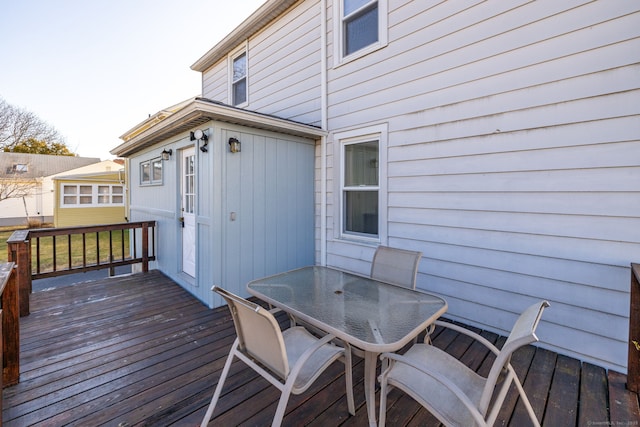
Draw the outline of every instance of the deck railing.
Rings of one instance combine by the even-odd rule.
[[[13,233],[7,241],[8,249],[8,260],[17,264],[17,278],[19,293],[20,316],[29,315],[29,298],[32,288],[32,280],[109,268],[140,263],[143,271],[148,271],[148,262],[155,260],[155,220],[94,226],[20,230]]]
[[[0,298],[2,306],[0,310],[1,327],[0,330],[0,358],[3,362],[2,376],[0,374],[0,391],[6,386],[17,384],[19,377],[19,317],[17,280],[16,267],[14,263],[10,262],[8,263],[0,263]],[[0,392],[0,414],[2,410],[2,395]]]
[[[631,270],[630,299],[629,334],[627,388],[636,393],[640,393],[640,264],[631,263]]]

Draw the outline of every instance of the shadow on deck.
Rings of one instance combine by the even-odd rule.
[[[21,319],[21,366],[20,383],[4,390],[3,422],[5,426],[113,425],[196,426],[201,421],[235,335],[227,307],[210,310],[160,272],[152,272],[113,278],[34,293],[31,297],[31,315]],[[638,396],[625,390],[626,376],[541,349],[526,347],[515,354],[512,363],[525,384],[525,388],[539,417],[545,426],[639,425]],[[367,424],[363,385],[363,362],[355,357],[354,378],[357,412],[355,417],[348,417],[344,392],[343,367],[337,362],[305,394],[290,398],[284,425],[334,425],[363,426]],[[234,363],[211,425],[269,425],[279,396],[276,389],[241,363]],[[430,415],[409,398],[396,390],[389,393],[388,425],[413,426],[439,425]],[[433,342],[477,369],[487,356],[457,334],[447,331],[438,334]],[[527,425],[525,413],[516,400],[508,398],[496,425]],[[483,336],[500,345],[500,337],[484,331]]]

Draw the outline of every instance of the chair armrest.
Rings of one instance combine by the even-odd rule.
[[[481,343],[496,355],[501,351],[494,345],[485,338],[478,334],[463,327],[453,324],[453,323],[436,320],[433,324],[454,330],[458,332],[468,336]]]
[[[388,364],[389,366],[379,377],[379,381],[386,380],[387,375],[395,363],[402,363],[412,367],[425,375],[430,377],[441,384],[455,395],[465,406],[479,425],[485,425],[486,422],[483,416],[479,411],[477,407],[461,389],[448,378],[440,373],[431,369],[425,365],[418,365],[410,359],[402,355],[394,353],[384,353],[380,355],[380,360],[388,359],[394,362]]]
[[[336,338],[333,334],[327,334],[304,352],[296,362],[296,363],[290,371],[289,375],[297,376],[302,367],[305,363],[313,354],[315,352],[323,346],[328,343],[332,340]]]

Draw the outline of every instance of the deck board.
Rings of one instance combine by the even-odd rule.
[[[112,278],[33,293],[31,297],[31,315],[21,319],[21,366],[20,383],[4,390],[3,420],[4,426],[100,426],[192,426],[200,423],[235,336],[232,320],[226,307],[210,310],[160,272],[152,272]],[[635,422],[639,416],[637,395],[626,390],[624,375],[545,350],[527,346],[514,354],[512,362],[526,389],[536,412],[547,426]],[[363,361],[354,356],[354,385],[356,416],[347,416],[343,365],[336,363],[304,394],[290,399],[283,425],[332,425],[359,426],[367,424],[363,385]],[[233,365],[215,414],[216,425],[264,425],[270,423],[279,397],[277,390],[237,360]],[[454,331],[438,328],[434,334],[433,343],[485,375],[494,355]],[[394,389],[388,399],[388,425],[411,426],[439,426],[437,420],[410,398]],[[521,426],[526,415],[514,392],[507,397],[497,424]],[[500,347],[505,339],[489,332],[475,330]]]

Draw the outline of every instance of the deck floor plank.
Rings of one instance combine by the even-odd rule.
[[[198,425],[204,415],[236,334],[227,307],[210,310],[159,271],[138,274],[95,281],[33,293],[31,297],[31,315],[21,319],[21,383],[3,390],[2,420],[5,426],[189,426]],[[537,413],[543,415],[543,426],[580,426],[598,422],[612,424],[636,421],[640,415],[637,395],[625,389],[625,375],[534,347],[525,347],[514,354],[512,362],[525,387]],[[364,403],[363,360],[354,356],[354,390],[356,417],[347,414],[343,364],[335,363],[304,395],[290,397],[283,425],[367,426],[367,411]],[[279,391],[237,360],[232,366],[214,417],[215,425],[261,425],[271,423],[279,397]],[[468,366],[486,376],[494,356],[481,345],[456,332],[439,327],[433,334],[433,344],[461,359]],[[398,389],[389,394],[388,425],[411,426],[440,426],[436,418]],[[511,390],[500,413],[499,425],[521,425],[523,414],[515,390]],[[500,348],[506,338],[472,328]],[[289,321],[282,312],[277,319],[284,325]]]
[[[562,355],[558,355],[548,398],[547,407],[544,416],[544,420],[549,420],[547,424],[554,422],[558,425],[576,425],[579,393],[580,363],[577,359],[570,358]]]

